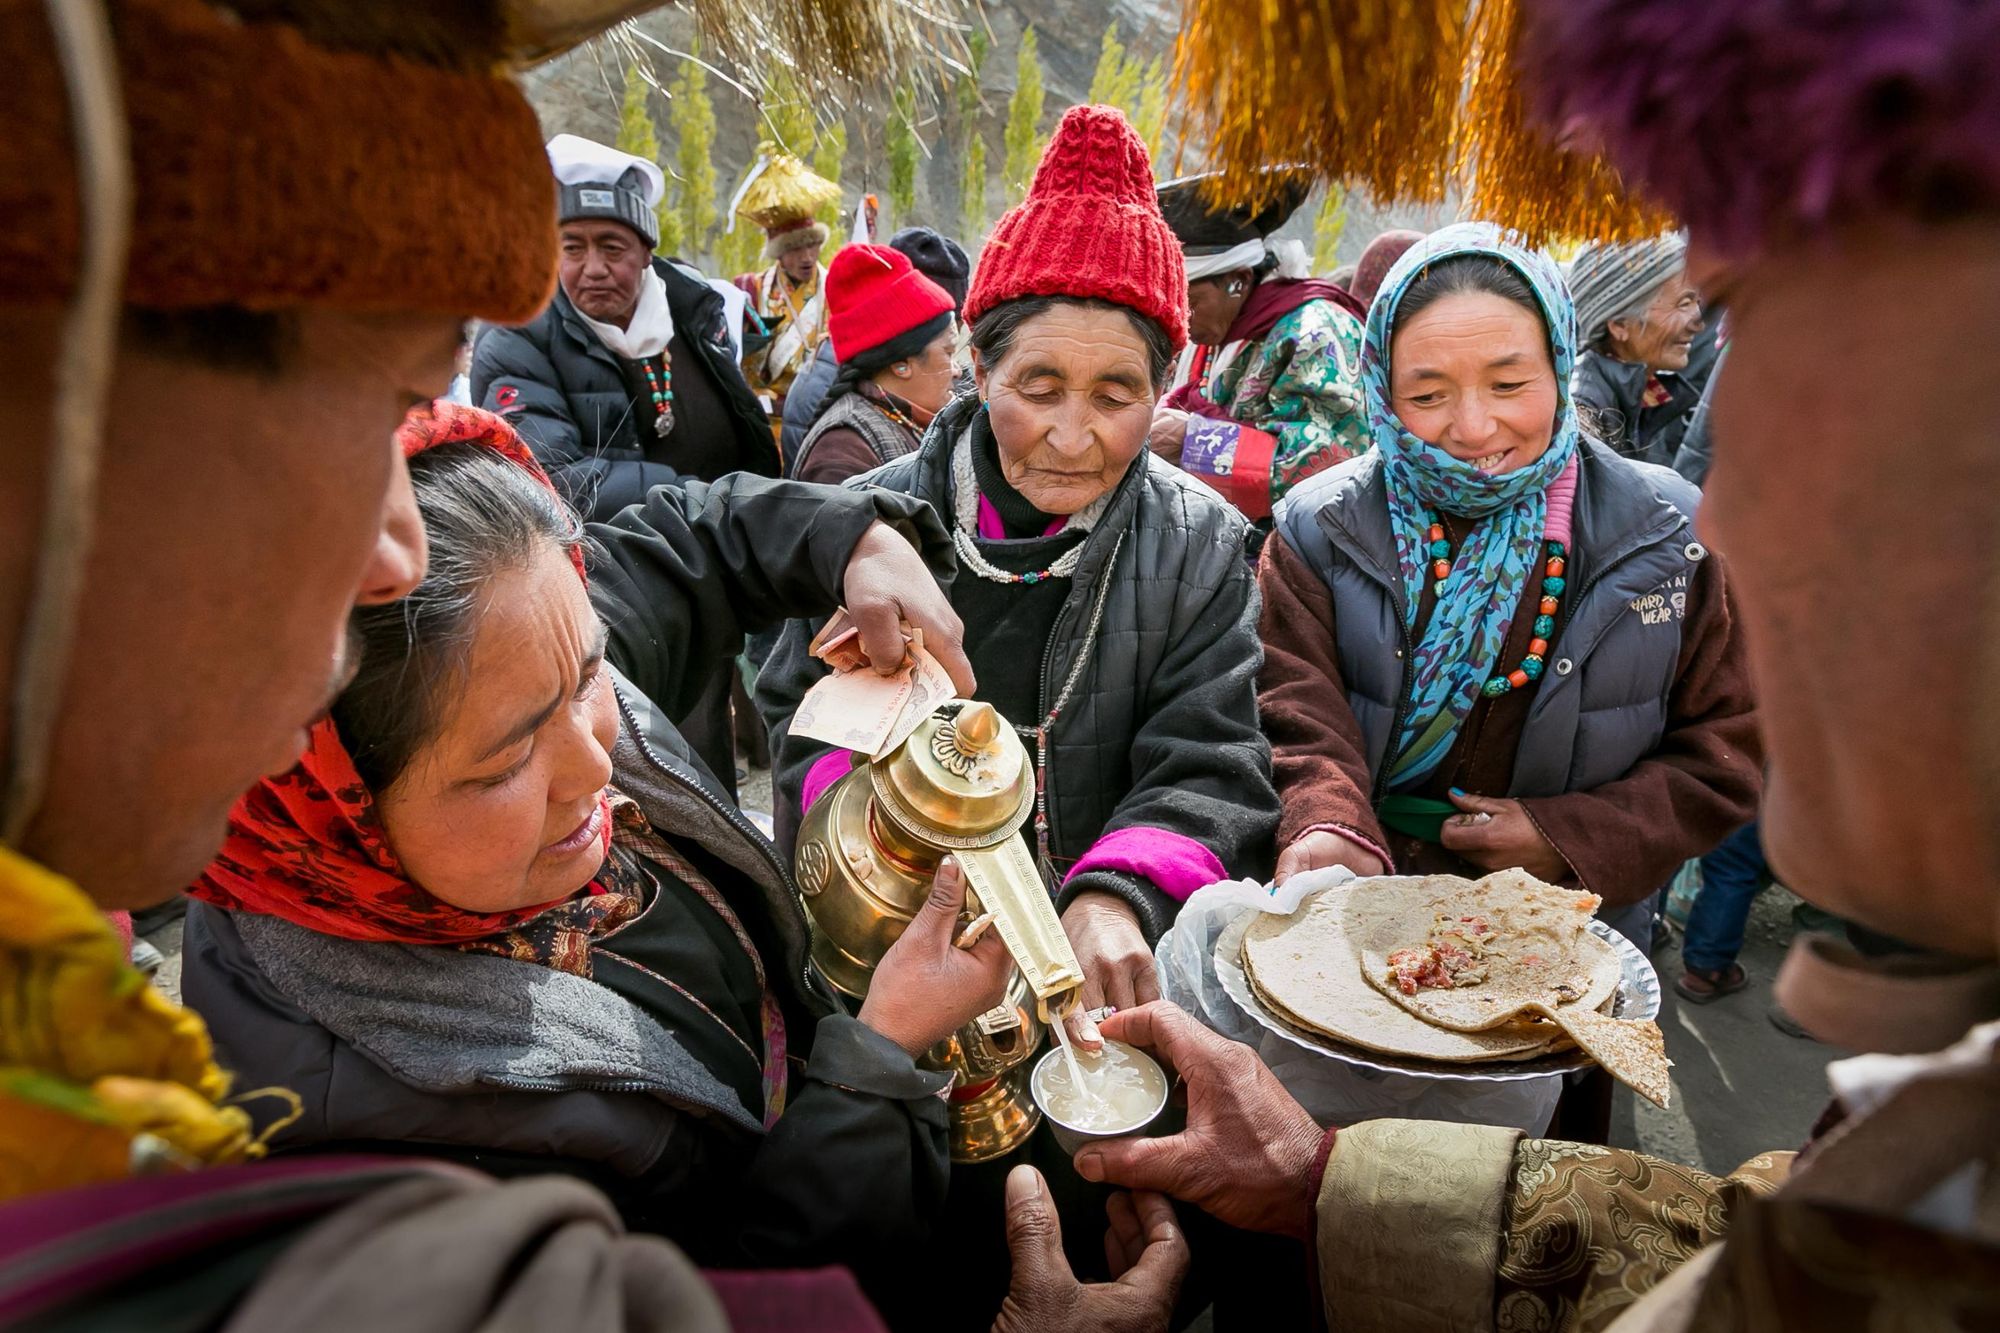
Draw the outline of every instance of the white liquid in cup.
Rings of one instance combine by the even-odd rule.
[[[1106,1040],[1101,1051],[1072,1050],[1063,1042],[1064,1059],[1045,1058],[1036,1068],[1033,1086],[1036,1102],[1059,1124],[1090,1135],[1107,1136],[1138,1130],[1157,1117],[1167,1100],[1168,1082],[1162,1068],[1146,1054],[1126,1044]]]

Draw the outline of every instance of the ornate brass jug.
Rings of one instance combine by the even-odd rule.
[[[1082,983],[1081,972],[1032,857],[1016,833],[1034,808],[1033,764],[1011,726],[988,704],[956,700],[940,706],[896,751],[841,778],[804,816],[797,845],[796,875],[813,929],[813,958],[837,988],[854,997],[865,995],[874,966],[922,906],[938,864],[947,853],[957,857],[967,880],[966,923],[987,912],[1019,968],[1002,1003],[927,1053],[922,1064],[958,1075],[952,1095],[951,1150],[955,1162],[980,1162],[1005,1154],[1024,1140],[1041,1120],[1028,1091],[1029,1058],[1039,1047],[1045,1026],[1073,1003]]]

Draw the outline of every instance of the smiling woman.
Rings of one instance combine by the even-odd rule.
[[[1568,280],[1576,298],[1580,345],[1572,391],[1608,445],[1620,453],[1654,463],[1672,466],[1712,365],[1706,357],[1690,372],[1691,352],[1706,327],[1701,296],[1687,274],[1685,237],[1674,233],[1647,241],[1587,246],[1572,263]]]
[[[566,1170],[607,1181],[629,1216],[714,1259],[853,1263],[919,1226],[943,1193],[945,1158],[939,1076],[918,1071],[913,1057],[994,1002],[1010,964],[997,939],[966,952],[950,946],[961,890],[950,880],[883,962],[867,1005],[849,1017],[807,962],[805,920],[771,849],[700,772],[662,713],[699,681],[638,661],[659,700],[636,694],[605,659],[615,647],[673,641],[679,659],[721,662],[708,646],[744,629],[726,610],[691,625],[690,603],[825,607],[833,593],[742,547],[703,508],[729,507],[743,485],[663,494],[593,536],[610,629],[587,591],[584,532],[515,434],[487,412],[441,405],[417,414],[400,435],[432,553],[424,579],[405,601],[356,613],[363,662],[293,771],[260,784],[233,812],[226,848],[194,888],[183,983],[188,1000],[209,1022],[223,1063],[254,1084],[295,1089],[307,1110],[276,1139],[279,1146],[423,1142],[430,1153],[461,1150],[490,1169]],[[850,532],[796,563],[849,553],[880,502],[800,485],[742,480],[815,505],[812,525]]]
[[[1512,867],[1600,894],[1607,920],[1650,948],[1652,896],[1681,862],[1712,847],[1751,815],[1759,783],[1757,740],[1741,645],[1731,628],[1723,566],[1692,534],[1693,489],[1670,471],[1618,457],[1585,431],[1569,394],[1576,324],[1563,279],[1545,257],[1509,244],[1489,227],[1457,226],[1429,236],[1394,265],[1371,311],[1361,362],[1376,450],[1300,486],[1282,505],[1260,569],[1266,654],[1259,693],[1284,811],[1278,877],[1337,863],[1359,872],[1482,874]]]

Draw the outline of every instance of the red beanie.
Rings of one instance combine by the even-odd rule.
[[[999,304],[1029,296],[1096,298],[1129,308],[1163,325],[1177,353],[1187,341],[1188,294],[1182,250],[1159,208],[1147,149],[1118,109],[1106,106],[1076,106],[1065,114],[1040,161],[1026,198],[998,221],[981,253],[962,315],[970,324]]]
[[[956,309],[952,295],[914,268],[908,256],[888,246],[853,244],[838,250],[826,274],[826,296],[829,334],[836,359],[843,363],[862,353],[882,345]]]

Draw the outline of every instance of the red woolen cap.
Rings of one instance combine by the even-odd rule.
[[[1148,152],[1121,112],[1109,106],[1078,106],[1066,112],[1041,159],[1024,201],[1000,218],[981,252],[963,313],[969,324],[999,304],[1031,295],[1094,298],[1125,306],[1162,324],[1177,353],[1187,341],[1188,293],[1181,247],[1159,208]]]
[[[844,363],[954,310],[955,304],[949,292],[915,269],[907,256],[889,246],[853,244],[838,250],[826,274],[828,328],[836,359]]]

